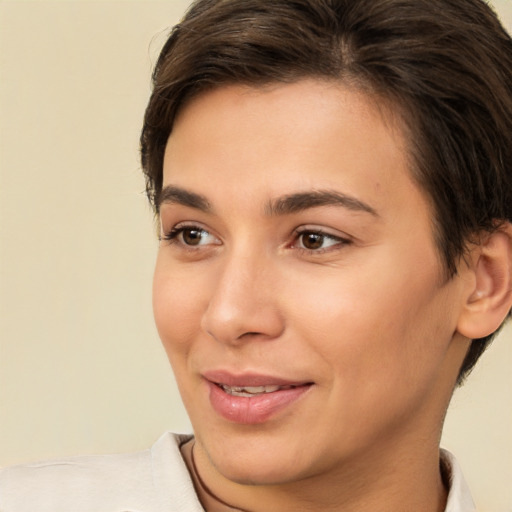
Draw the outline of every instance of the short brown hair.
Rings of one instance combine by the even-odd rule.
[[[197,94],[227,84],[237,83],[257,86],[275,82],[289,83],[309,77],[341,80],[372,91],[394,106],[407,128],[413,165],[411,174],[430,199],[433,206],[434,235],[448,278],[456,274],[458,262],[475,235],[493,231],[501,222],[512,221],[512,41],[489,6],[480,0],[196,0],[179,25],[175,26],[162,50],[153,74],[153,91],[146,111],[141,138],[141,158],[149,198],[158,214],[158,198],[162,188],[164,152],[175,116],[184,103]],[[467,375],[496,333],[473,341],[460,370],[459,383]]]

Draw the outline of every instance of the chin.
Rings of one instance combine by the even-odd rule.
[[[218,471],[225,478],[235,483],[242,485],[262,486],[265,485],[281,485],[302,479],[302,477],[297,470],[298,468],[293,468],[288,465],[282,463],[282,461],[276,461],[267,457],[264,463],[255,463],[255,461],[248,462],[241,458],[239,460],[229,461],[224,460],[221,464],[216,466]]]
[[[206,452],[211,463],[223,477],[233,482],[244,485],[277,485],[299,480],[305,477],[307,470],[311,465],[304,460],[300,460],[299,456],[304,454],[304,450],[299,447],[287,445],[286,439],[274,439],[274,443],[263,434],[251,440],[247,438],[236,442],[232,439],[221,443],[215,442],[210,445],[206,444]]]

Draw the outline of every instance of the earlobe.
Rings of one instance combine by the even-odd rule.
[[[459,318],[457,329],[459,333],[471,339],[482,338],[497,330],[506,317],[512,306],[512,224],[507,222],[494,232],[485,236],[481,243],[474,247],[470,256],[469,271],[472,275],[462,312]]]

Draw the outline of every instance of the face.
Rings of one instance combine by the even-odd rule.
[[[166,149],[161,210],[161,240],[154,279],[154,310],[158,330],[174,371],[197,438],[197,449],[216,472],[233,481],[263,483],[293,482],[336,471],[398,451],[397,445],[420,450],[426,439],[436,439],[463,354],[455,334],[462,286],[456,279],[444,283],[440,259],[433,242],[431,213],[427,200],[411,180],[404,139],[398,122],[378,109],[369,97],[338,84],[306,80],[297,83],[257,89],[234,85],[204,94],[187,105],[178,117]]]

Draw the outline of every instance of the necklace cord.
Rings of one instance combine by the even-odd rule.
[[[207,495],[213,500],[222,506],[226,507],[226,511],[239,512],[249,512],[249,511],[239,508],[234,507],[230,505],[216,496],[206,485],[201,478],[197,469],[194,455],[195,439],[191,448],[191,459],[192,471],[194,475],[196,481],[203,492]]]

